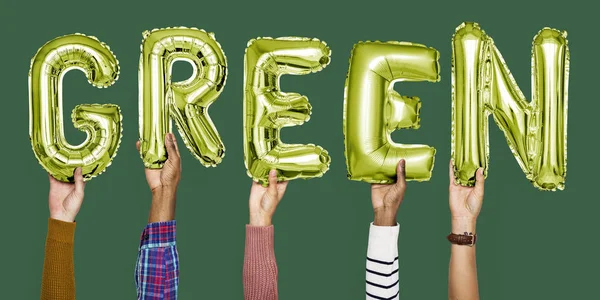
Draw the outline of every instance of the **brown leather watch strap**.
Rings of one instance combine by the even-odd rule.
[[[475,245],[477,239],[477,235],[476,234],[464,232],[464,234],[456,234],[452,233],[447,236],[448,241],[449,241],[453,244],[460,245],[471,246]]]

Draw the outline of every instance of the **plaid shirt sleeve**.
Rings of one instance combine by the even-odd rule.
[[[176,244],[176,220],[171,221],[151,223],[147,225],[142,233],[135,271],[135,280],[138,300],[151,300],[156,299],[169,300],[173,300],[177,299],[177,292],[179,280],[179,267],[178,254]]]

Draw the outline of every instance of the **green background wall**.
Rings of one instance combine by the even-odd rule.
[[[332,48],[332,62],[324,71],[306,76],[284,76],[281,88],[306,94],[314,108],[311,120],[307,124],[282,131],[285,142],[314,143],[327,149],[333,158],[330,171],[321,179],[292,181],[275,217],[280,299],[364,299],[364,261],[369,224],[372,220],[369,184],[346,180],[342,120],[344,80],[353,43],[363,40],[392,40],[418,42],[440,50],[441,83],[409,83],[396,85],[403,95],[418,95],[423,100],[421,129],[394,133],[394,140],[405,143],[426,143],[438,149],[432,181],[410,184],[400,212],[400,276],[402,299],[445,299],[450,244],[444,239],[450,229],[447,195],[451,113],[451,35],[462,21],[477,21],[495,41],[525,95],[531,96],[531,41],[544,25],[568,31],[571,55],[568,139],[568,173],[565,192],[541,192],[528,182],[511,153],[498,126],[490,126],[491,164],[479,226],[478,267],[482,299],[592,299],[598,296],[599,243],[598,238],[598,143],[597,55],[596,10],[570,1],[498,1],[485,3],[448,1],[436,4],[430,1],[357,2],[347,1],[163,1],[46,1],[42,3],[15,1],[0,3],[1,53],[0,83],[2,140],[0,228],[2,234],[0,283],[1,299],[37,299],[39,295],[48,212],[47,206],[48,178],[33,155],[28,137],[28,97],[27,76],[30,60],[41,45],[57,36],[77,32],[93,35],[109,45],[121,63],[121,76],[114,86],[101,90],[88,85],[82,72],[69,72],[64,81],[64,105],[66,136],[73,145],[86,138],[70,124],[70,112],[78,103],[114,103],[120,105],[125,119],[121,149],[107,172],[89,182],[77,227],[75,256],[78,299],[136,299],[133,275],[139,236],[147,218],[151,197],[143,175],[143,166],[134,145],[138,135],[138,100],[137,71],[142,31],[167,26],[191,26],[214,32],[228,57],[229,73],[224,92],[211,108],[211,115],[227,147],[225,160],[216,168],[205,169],[182,146],[183,172],[178,195],[178,242],[181,262],[180,299],[243,299],[241,279],[249,181],[243,163],[242,126],[243,56],[247,41],[258,36],[303,36],[321,38]],[[185,79],[192,68],[176,65],[176,79]]]

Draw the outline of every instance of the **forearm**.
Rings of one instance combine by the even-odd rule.
[[[370,227],[367,255],[366,270],[366,299],[399,299],[399,286],[398,245],[399,225],[395,222],[393,226],[377,226],[374,222]]]
[[[449,268],[449,299],[453,300],[457,299],[464,300],[479,300],[476,258],[476,246],[465,246],[452,244],[451,249],[451,256]],[[462,234],[466,232],[476,234],[476,219],[452,219],[452,232],[456,234]]]
[[[48,223],[48,230],[45,248],[45,254],[42,278],[41,297],[42,300],[54,300],[58,299],[65,300],[75,300],[75,285],[74,262],[73,256],[74,254],[74,233],[76,225],[74,222],[65,222],[49,218]]]
[[[135,271],[135,280],[138,298],[140,300],[166,299],[171,300],[177,299],[177,294],[179,278],[179,266],[178,253],[176,245],[176,222],[174,221],[151,223],[147,225],[142,233]]]
[[[274,250],[274,226],[258,226],[246,225],[246,239],[243,272],[244,300],[278,300],[278,287],[277,283],[278,277],[278,270]]]
[[[165,222],[175,220],[176,200],[176,190],[166,187],[161,187],[152,192],[152,202],[150,211],[149,216],[149,223],[161,222]]]

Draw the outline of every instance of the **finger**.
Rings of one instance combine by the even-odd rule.
[[[456,181],[456,177],[454,177],[454,162],[451,158],[450,160],[450,164],[449,171],[450,173],[448,177],[450,178],[450,185],[453,186],[457,186]]]
[[[278,192],[277,187],[277,171],[275,170],[271,170],[269,173],[268,181],[269,181],[268,191],[271,195],[276,196],[277,196]]]
[[[171,135],[173,139],[174,147],[175,145],[175,149],[177,152],[179,156],[178,142],[177,144],[175,137],[175,136],[172,132]]]
[[[279,198],[283,197],[284,192],[285,193],[287,186],[289,182],[290,181],[282,181],[277,184],[278,188],[278,194]]]
[[[287,186],[289,182],[290,181],[282,181],[278,183],[278,185],[280,188],[280,190],[285,190],[286,187],[287,189]]]
[[[397,165],[396,174],[397,172],[397,180],[396,184],[401,185],[405,185],[406,183],[406,161],[403,159],[401,159]]]
[[[475,188],[478,192],[479,195],[483,195],[484,189],[485,176],[484,175],[483,168],[479,168],[476,172],[476,177]]]
[[[82,173],[82,169],[83,168],[79,167],[75,170],[74,174],[75,188],[75,190],[78,194],[83,195],[85,185]]]
[[[49,173],[48,172],[48,176],[51,189],[53,185],[54,186],[57,186],[63,184],[63,182],[58,180],[53,176]]]
[[[139,153],[140,149],[141,144],[139,140],[136,142],[136,148]]]
[[[251,187],[252,189],[254,188],[258,188],[263,186],[258,182],[254,181],[253,181],[252,182]]]
[[[172,159],[178,160],[179,158],[179,153],[176,144],[175,138],[173,134],[171,133],[167,133],[166,138],[166,147],[168,158],[169,159],[174,158]]]

